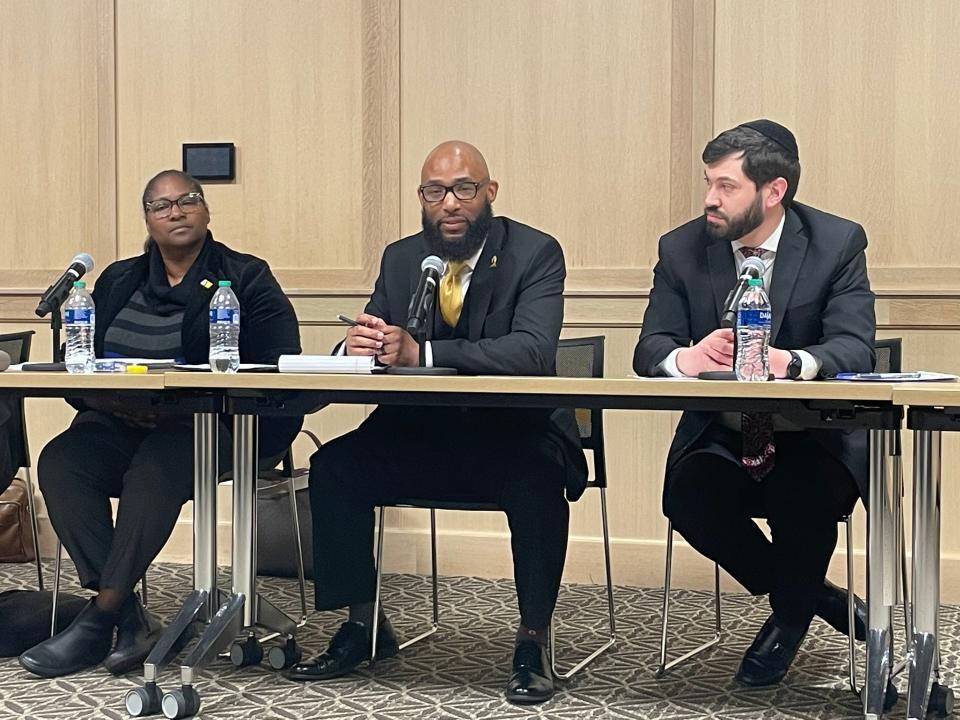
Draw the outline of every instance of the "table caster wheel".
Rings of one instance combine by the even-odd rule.
[[[884,712],[889,712],[897,703],[899,699],[899,693],[896,687],[892,681],[888,680],[885,693],[883,706]]]
[[[141,717],[159,714],[161,711],[161,706],[162,692],[155,682],[147,682],[143,687],[139,687],[131,690],[125,695],[125,706],[128,713],[133,717]]]
[[[175,720],[196,715],[199,711],[201,703],[200,696],[193,687],[184,685],[180,689],[164,694],[161,703],[163,714],[169,720]]]
[[[943,718],[952,714],[954,702],[954,693],[950,687],[935,682],[932,686],[928,706],[928,713]]]
[[[888,712],[896,705],[899,699],[899,693],[896,687],[892,681],[888,680],[884,696],[883,705],[883,711]],[[862,703],[864,690],[863,692],[862,688],[858,694]]]
[[[302,648],[299,646],[294,638],[289,638],[283,646],[275,646],[270,649],[268,653],[268,662],[271,668],[278,671],[284,670],[289,668],[301,661],[303,655]]]
[[[230,659],[234,666],[238,668],[259,664],[263,658],[263,649],[260,642],[257,638],[250,636],[245,641],[234,643],[230,649]]]

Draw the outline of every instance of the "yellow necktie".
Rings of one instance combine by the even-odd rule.
[[[463,301],[463,295],[461,287],[460,276],[467,262],[458,262],[452,261],[447,263],[447,270],[441,281],[439,291],[439,301],[441,314],[445,322],[451,327],[456,327],[460,317]]]

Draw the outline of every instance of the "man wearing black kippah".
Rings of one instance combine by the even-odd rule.
[[[784,126],[765,119],[746,123],[717,135],[704,149],[705,214],[662,236],[654,280],[632,366],[639,376],[696,376],[702,371],[731,370],[734,354],[733,331],[719,326],[724,302],[747,257],[759,257],[765,267],[763,282],[771,301],[770,371],[777,377],[808,381],[842,372],[872,371],[874,360],[875,311],[866,269],[866,237],[862,226],[793,201],[801,173],[795,136]],[[662,510],[691,546],[718,563],[753,594],[769,594],[772,612],[742,660],[736,678],[752,686],[778,683],[787,672],[815,614],[846,634],[846,592],[824,580],[837,539],[837,523],[866,491],[868,472],[867,440],[865,431],[804,430],[770,414],[687,412],[681,417],[667,461]],[[859,640],[866,639],[865,605],[858,600],[854,632]],[[765,517],[772,531],[770,540],[757,528],[754,517]]]

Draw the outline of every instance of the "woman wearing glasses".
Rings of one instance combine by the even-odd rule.
[[[193,495],[193,426],[190,414],[165,414],[121,400],[90,400],[77,405],[79,412],[70,427],[44,447],[38,465],[40,484],[53,527],[76,564],[81,584],[96,593],[75,621],[56,635],[22,654],[19,661],[26,670],[46,678],[64,675],[101,663],[115,675],[139,668],[160,633],[156,623],[148,617],[133,589],[171,534],[183,503]],[[206,363],[209,350],[208,307],[219,280],[230,280],[239,299],[241,311],[240,356],[245,363],[275,363],[280,355],[301,352],[297,317],[265,261],[233,250],[215,240],[207,227],[211,216],[201,187],[194,177],[169,169],[150,179],[141,198],[149,237],[142,255],[113,263],[104,270],[93,291],[97,314],[95,345],[96,357],[174,358],[187,363]],[[259,447],[261,460],[281,456],[303,423],[301,418],[277,418],[261,425]],[[219,467],[222,472],[231,466],[231,429],[221,420],[219,427]],[[120,498],[115,525],[111,516],[110,497]]]

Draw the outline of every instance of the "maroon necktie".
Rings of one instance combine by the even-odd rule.
[[[775,447],[773,441],[773,432],[774,428],[772,414],[768,412],[745,413],[741,416],[742,452],[741,464],[754,480],[759,482],[773,469],[775,462]],[[766,251],[758,248],[741,247],[740,251],[744,258],[757,257],[762,260]]]

